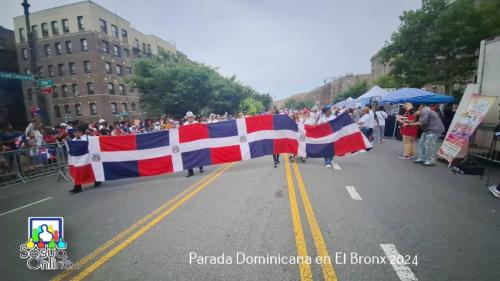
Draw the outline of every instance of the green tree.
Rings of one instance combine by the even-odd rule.
[[[382,88],[390,89],[393,88],[399,88],[403,85],[398,77],[398,76],[393,75],[389,74],[390,75],[383,75],[379,77],[375,80],[372,82],[376,85]]]
[[[479,44],[481,40],[500,34],[500,0],[477,1],[471,0],[424,0],[421,9],[405,12],[400,17],[401,23],[399,29],[391,35],[391,39],[381,51],[381,55],[384,61],[391,61],[392,72],[404,85],[414,87],[421,87],[427,83],[442,84],[448,88],[447,92],[451,93],[451,86],[456,83],[465,83],[471,79],[477,66]]]
[[[221,114],[225,112],[233,114],[238,111],[243,100],[249,97],[257,101],[255,110],[261,112],[271,107],[273,98],[268,94],[262,94],[250,87],[242,84],[233,76],[228,78],[221,75],[214,68],[198,63],[186,60],[181,57],[164,52],[151,58],[139,59],[135,64],[135,73],[128,81],[129,85],[137,88],[142,92],[141,101],[149,115],[156,116],[167,113],[182,117],[188,109],[198,114],[205,114],[212,112]]]
[[[253,115],[254,114],[263,113],[265,108],[261,101],[257,100],[252,97],[248,97],[241,101],[240,108],[240,112],[247,114]]]
[[[286,100],[284,104],[285,108],[291,109],[292,108],[297,108],[298,102],[296,100],[292,99],[287,99],[289,100]]]

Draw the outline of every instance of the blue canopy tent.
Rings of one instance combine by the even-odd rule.
[[[433,93],[425,90],[413,88],[402,88],[394,92],[381,99],[380,104],[399,104],[407,102],[411,102],[417,104],[429,104],[450,103],[455,102],[455,98],[450,96],[446,96]],[[396,129],[396,120],[394,126],[393,138],[395,137]]]
[[[435,95],[429,96],[417,97],[409,99],[408,102],[414,103],[417,104],[436,104],[449,103],[453,103],[457,100],[453,97],[449,96],[434,94]]]
[[[421,89],[411,88],[402,88],[386,96],[381,99],[380,103],[389,104],[394,104],[407,102],[410,99],[420,97],[426,97],[436,95],[436,94]]]

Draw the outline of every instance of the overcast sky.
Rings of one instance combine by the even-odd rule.
[[[399,24],[399,16],[403,11],[420,8],[421,0],[241,0],[141,0],[95,0],[95,2],[128,20],[138,31],[155,34],[166,40],[175,42],[178,49],[188,55],[192,59],[218,68],[225,77],[235,74],[238,80],[262,92],[269,93],[278,99],[309,90],[321,85],[326,77],[338,76],[348,73],[370,73],[370,59],[397,28]],[[1,0],[0,25],[13,29],[13,17],[22,14],[21,0]],[[60,0],[30,0],[32,12],[78,1]]]

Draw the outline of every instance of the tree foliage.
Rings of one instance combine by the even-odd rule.
[[[414,87],[421,87],[428,83],[447,85],[448,88],[455,83],[463,83],[469,81],[472,77],[477,65],[478,53],[480,41],[500,34],[500,0],[487,0],[483,1],[465,0],[424,0],[421,9],[405,12],[400,17],[401,23],[399,29],[393,33],[391,39],[381,51],[382,61],[391,61],[392,72],[404,85]]]
[[[189,110],[197,114],[211,112],[236,114],[240,108],[240,104],[246,99],[250,98],[262,106],[257,108],[259,112],[270,109],[272,102],[272,97],[268,94],[262,94],[250,87],[238,82],[234,76],[229,78],[221,76],[215,69],[199,63],[192,62],[172,54],[163,52],[154,57],[141,59],[135,62],[135,73],[128,81],[129,85],[137,88],[142,92],[141,103],[145,108],[149,115],[159,115],[167,113],[176,116],[184,116],[185,112]]]
[[[398,76],[393,75],[389,74],[390,75],[383,75],[379,77],[375,80],[372,82],[376,85],[382,88],[388,89],[399,88],[403,85],[402,84]]]
[[[307,107],[310,108],[314,106],[314,102],[311,100],[302,100],[298,101],[294,99],[289,99],[285,101],[284,106],[285,108],[292,109],[303,109]]]
[[[261,113],[265,110],[264,106],[262,102],[252,97],[246,97],[240,104],[240,112],[251,115]]]

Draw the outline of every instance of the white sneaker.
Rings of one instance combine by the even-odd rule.
[[[500,191],[498,189],[497,185],[493,185],[489,187],[490,192],[494,195],[492,196],[498,197],[496,198],[500,198]]]
[[[328,164],[324,167],[329,168],[333,167],[329,164]]]

